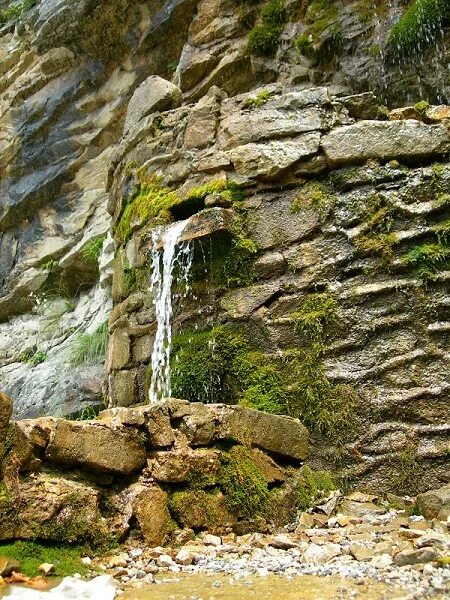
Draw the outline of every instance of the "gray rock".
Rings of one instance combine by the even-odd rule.
[[[430,562],[434,561],[439,556],[434,549],[430,547],[427,547],[416,550],[405,550],[398,553],[394,556],[393,561],[395,565],[400,566],[412,565]]]
[[[180,89],[172,83],[157,76],[150,76],[136,89],[129,103],[124,128],[125,134],[142,119],[154,112],[160,112],[176,108],[181,105],[182,97],[182,93]]]
[[[344,127],[336,129],[322,138],[321,146],[331,167],[335,167],[341,165],[362,162],[370,158],[384,160],[396,159],[414,161],[441,156],[447,153],[450,149],[450,137],[445,125],[426,125],[417,121],[407,120],[389,122],[363,121]]]
[[[317,153],[319,149],[320,137],[320,133],[314,132],[304,134],[294,139],[283,141],[269,141],[265,143],[251,143],[233,148],[232,150],[228,151],[229,156],[238,174],[247,177],[269,179],[275,179],[288,169],[301,161],[306,159]]]

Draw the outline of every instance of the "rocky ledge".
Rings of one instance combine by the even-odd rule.
[[[4,403],[2,437],[4,478],[0,498],[0,540],[31,539],[70,542],[88,542],[96,546],[124,540],[136,523],[136,534],[143,537],[147,545],[154,546],[168,542],[176,529],[210,530],[214,532],[268,530],[272,522],[284,520],[284,513],[292,513],[295,485],[308,451],[308,431],[298,420],[234,406],[193,404],[180,400],[170,399],[154,405],[106,410],[94,421],[72,421],[50,417],[12,422],[6,427],[11,407],[6,396]]]

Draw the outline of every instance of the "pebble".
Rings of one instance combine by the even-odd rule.
[[[444,523],[436,524],[417,517],[405,519],[403,511],[387,510],[382,514],[370,507],[370,514],[361,516],[343,514],[338,504],[336,509],[337,515],[318,519],[316,514],[300,513],[297,520],[281,532],[269,534],[254,533],[240,536],[225,533],[222,537],[204,532],[193,540],[191,534],[184,536],[179,533],[177,538],[185,543],[176,549],[164,548],[135,548],[103,560],[125,587],[147,583],[161,583],[161,578],[153,579],[159,573],[224,574],[237,581],[274,574],[290,578],[303,575],[348,577],[363,585],[370,586],[371,581],[383,581],[404,590],[404,600],[421,600],[441,594],[450,596],[450,567],[434,562],[438,557],[450,555],[449,527]],[[212,581],[212,587],[219,587],[219,583]],[[358,501],[353,497],[351,509]]]

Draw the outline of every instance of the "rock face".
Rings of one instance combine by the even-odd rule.
[[[315,434],[314,460],[326,465],[343,462],[367,488],[421,491],[444,482],[448,458],[448,245],[447,234],[450,185],[448,117],[449,84],[447,28],[437,40],[419,40],[402,55],[392,27],[404,13],[403,2],[367,12],[358,0],[343,3],[287,2],[277,16],[278,35],[269,48],[256,44],[268,23],[264,2],[218,2],[214,0],[106,1],[60,0],[42,3],[0,25],[0,196],[0,373],[4,390],[13,398],[15,416],[80,415],[104,403],[125,407],[147,400],[150,355],[155,332],[153,301],[148,292],[148,236],[154,224],[193,217],[188,235],[195,248],[194,291],[175,315],[175,334],[240,330],[228,372],[213,358],[191,354],[194,367],[203,366],[207,385],[198,385],[198,370],[191,378],[189,400],[232,402],[303,417]],[[217,431],[207,411],[180,409],[181,430],[193,447],[211,444]],[[168,407],[142,416],[142,428],[156,450],[176,443]],[[258,420],[259,447],[280,456],[305,454],[303,429],[274,444]],[[103,370],[108,318],[107,387]],[[396,107],[408,101],[414,105],[390,113],[382,103]],[[214,390],[220,380],[222,397]]]
[[[124,538],[135,526],[148,546],[160,546],[168,542],[178,527],[224,532],[229,527],[238,527],[241,514],[257,529],[279,521],[279,517],[269,501],[269,493],[279,493],[278,504],[285,496],[291,513],[296,504],[288,494],[298,475],[300,445],[303,459],[307,450],[307,432],[295,419],[260,414],[271,434],[271,441],[255,428],[255,437],[247,427],[244,446],[235,435],[224,435],[224,424],[229,433],[232,412],[236,412],[241,422],[256,423],[257,412],[223,405],[201,406],[205,411],[200,419],[195,406],[184,401],[171,399],[152,406],[106,410],[97,421],[70,421],[65,419],[45,418],[13,422],[14,433],[5,459],[5,473],[0,496],[0,540],[37,539],[71,542],[88,542],[97,545]],[[301,437],[301,444],[297,441],[274,442],[275,436],[284,432],[280,428],[287,420]],[[162,415],[166,417],[164,438],[154,436],[152,428],[156,422],[162,423]],[[207,441],[203,429],[207,418],[212,427],[212,434]],[[258,448],[263,445],[280,456],[277,460]],[[233,485],[235,472],[240,474],[239,490]],[[282,464],[287,460],[291,465],[288,470]],[[202,448],[195,446],[202,439]]]
[[[185,355],[182,368],[175,367],[176,393],[193,401],[229,401],[272,410],[265,385],[273,392],[279,382],[277,411],[300,416],[318,437],[313,456],[327,467],[332,456],[339,462],[343,445],[347,447],[347,466],[368,490],[423,491],[442,481],[449,461],[445,437],[448,433],[447,373],[447,261],[446,222],[450,189],[449,135],[445,121],[429,123],[411,107],[415,119],[397,120],[358,119],[351,116],[358,99],[333,97],[326,88],[267,87],[226,99],[216,89],[191,107],[186,106],[157,115],[144,118],[140,129],[129,132],[115,154],[110,173],[111,210],[117,232],[125,205],[139,185],[136,177],[159,177],[179,198],[169,210],[175,220],[191,216],[193,223],[209,213],[205,202],[231,202],[232,208],[219,209],[236,215],[231,228],[204,228],[213,268],[193,241],[195,292],[177,305],[174,320],[176,361]],[[118,285],[110,325],[114,340],[124,336],[131,349],[125,365],[108,364],[110,407],[147,401],[150,352],[155,329],[151,300],[144,287],[129,290]],[[148,232],[151,222],[136,223],[129,241],[115,237],[119,247],[113,280],[124,278],[123,256],[144,273],[148,267]],[[207,409],[199,406],[178,416],[192,446],[208,444],[214,435]],[[251,422],[243,410],[232,412],[229,439],[248,427],[261,449],[283,455],[283,446],[272,447],[262,420]],[[197,331],[210,332],[212,344],[230,343],[223,330],[239,332],[241,348],[224,354],[225,369],[215,353],[206,354]],[[193,154],[188,131],[207,116],[215,122],[215,130]],[[302,435],[289,425],[274,439],[288,443],[288,454],[303,459]],[[247,379],[240,362],[261,366],[262,356],[274,376],[267,385],[266,371]],[[247,249],[224,260],[223,250],[244,241]],[[133,383],[133,397],[123,397],[119,383],[126,377]],[[212,398],[215,377],[223,384]],[[297,155],[294,149],[308,146],[308,151]],[[330,406],[327,394],[336,394]],[[205,377],[196,387],[192,380]],[[199,365],[210,363],[210,372]]]

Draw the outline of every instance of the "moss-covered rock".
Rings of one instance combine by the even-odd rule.
[[[184,527],[194,529],[206,529],[212,532],[232,526],[235,522],[235,517],[229,512],[225,496],[220,491],[212,492],[207,492],[203,490],[187,490],[174,492],[171,496],[169,503],[170,510],[175,520]]]

